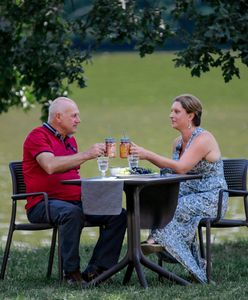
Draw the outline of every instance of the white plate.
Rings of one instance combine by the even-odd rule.
[[[122,179],[129,178],[142,178],[146,177],[145,178],[153,177],[157,177],[161,176],[157,173],[150,173],[148,174],[132,174],[126,175],[128,174],[124,175],[116,175],[117,178],[124,178]]]

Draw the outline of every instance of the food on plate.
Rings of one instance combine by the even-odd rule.
[[[111,166],[110,171],[111,176],[120,176],[137,175],[154,174],[156,173],[152,170],[152,169],[140,167],[135,167],[131,169],[127,167],[112,167]]]
[[[152,170],[153,169],[139,167],[135,167],[130,170],[130,174],[151,174],[155,172]]]
[[[114,167],[110,168],[110,174],[113,176],[126,175],[130,175],[130,169],[127,167]]]

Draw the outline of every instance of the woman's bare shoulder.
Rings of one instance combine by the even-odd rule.
[[[197,136],[198,140],[207,140],[207,141],[211,140],[215,140],[215,139],[214,135],[210,132],[206,130],[205,130],[202,132]]]
[[[202,149],[203,152],[206,152],[204,158],[209,161],[213,162],[219,159],[221,155],[218,143],[212,133],[208,131],[203,131],[202,133],[198,135],[195,141],[198,148],[201,149]]]

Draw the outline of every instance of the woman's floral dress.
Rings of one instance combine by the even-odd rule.
[[[180,185],[178,204],[175,214],[171,222],[164,229],[157,229],[152,231],[152,236],[156,242],[160,244],[179,262],[188,269],[189,272],[202,283],[207,282],[205,266],[205,261],[200,258],[196,236],[196,234],[199,222],[203,217],[215,217],[217,213],[218,200],[219,190],[227,187],[224,177],[222,159],[212,163],[205,160],[202,160],[190,171],[196,174],[202,174],[202,179],[184,181]],[[185,151],[187,151],[195,137],[202,133],[204,129],[197,127],[193,133],[186,147]],[[182,144],[182,140],[179,141],[173,154],[173,159],[178,160]],[[227,207],[227,195],[224,196],[222,215],[224,215]]]

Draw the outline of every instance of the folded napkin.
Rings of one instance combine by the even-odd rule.
[[[85,214],[94,215],[117,215],[121,213],[122,207],[122,197],[124,181],[122,180],[82,180],[81,189],[82,200],[83,210]]]

